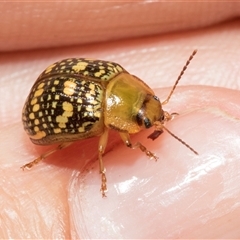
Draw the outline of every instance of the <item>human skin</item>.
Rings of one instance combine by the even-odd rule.
[[[1,3],[2,17],[0,32],[1,49],[0,60],[0,176],[0,207],[0,238],[109,238],[113,239],[122,238],[239,238],[240,204],[240,163],[239,159],[240,145],[240,82],[239,78],[240,60],[240,20],[221,22],[229,19],[239,17],[239,3],[215,3],[215,8],[209,3],[183,5],[175,3],[169,6],[162,3],[150,3],[143,7],[141,3],[135,3],[133,15],[128,14],[130,4],[124,3],[87,4],[33,3]],[[84,140],[54,154],[28,171],[21,171],[21,166],[37,157],[51,147],[42,147],[32,144],[23,129],[21,121],[21,110],[31,87],[38,75],[49,65],[58,60],[69,57],[89,57],[118,62],[128,71],[142,79],[152,88],[160,99],[164,101],[187,59],[195,48],[199,50],[181,80],[169,103],[163,107],[166,111],[180,113],[165,126],[198,152],[198,156],[165,132],[155,141],[146,138],[154,129],[143,131],[131,137],[133,143],[139,141],[159,157],[158,161],[151,160],[139,150],[132,150],[124,146],[116,132],[111,132],[104,160],[108,182],[107,198],[102,198],[100,192],[100,178],[97,157],[98,138]],[[101,31],[96,33],[96,19],[93,18],[84,23],[88,26],[86,33],[76,31],[83,20],[75,18],[76,8],[82,9],[82,13],[107,14],[109,9],[118,9],[110,23],[108,18],[101,17]],[[145,8],[149,8],[149,14],[144,22],[140,16],[146,16]],[[119,22],[119,17],[129,15],[129,18]],[[162,4],[158,11],[152,11],[159,6],[150,4]],[[130,25],[124,26],[123,21],[128,21]],[[174,16],[174,20],[170,21],[168,16]],[[119,29],[114,29],[114,24],[119,25]],[[117,41],[105,41],[113,38]],[[52,48],[56,41],[57,48]],[[74,24],[67,28],[69,22]],[[69,20],[65,24],[64,17]],[[152,19],[159,20],[156,24]]]

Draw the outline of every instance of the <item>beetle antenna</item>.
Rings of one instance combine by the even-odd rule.
[[[196,151],[185,142],[181,139],[168,130],[164,125],[160,126],[169,133],[169,134],[180,142],[192,151],[194,154],[199,155],[197,151]]]
[[[178,83],[183,75],[189,64],[190,63],[194,56],[197,52],[197,50],[194,50],[193,52],[187,61],[185,65],[179,75],[171,91],[166,100],[162,102],[162,105],[164,105],[168,103]]]
[[[197,151],[196,151],[185,142],[174,134],[164,126],[162,122],[158,121],[156,121],[155,123],[154,121],[155,131],[153,133],[148,136],[148,138],[152,139],[153,140],[154,140],[159,137],[159,134],[160,136],[163,132],[163,129],[167,131],[170,135],[176,139],[181,143],[191,150],[194,154],[199,155]]]

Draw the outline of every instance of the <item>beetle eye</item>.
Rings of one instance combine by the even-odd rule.
[[[158,101],[160,101],[158,97],[154,95],[153,98]]]
[[[144,118],[144,124],[146,128],[150,128],[152,125],[149,119],[148,118]]]

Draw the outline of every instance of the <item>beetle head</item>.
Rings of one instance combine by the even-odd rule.
[[[136,117],[137,122],[139,126],[143,126],[145,128],[149,128],[153,126],[155,121],[161,121],[164,117],[164,111],[162,110],[162,106],[160,101],[158,97],[150,94],[147,94],[144,101],[143,102],[142,106],[139,110]]]

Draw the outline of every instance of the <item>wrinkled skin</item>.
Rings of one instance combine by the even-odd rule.
[[[0,201],[1,205],[0,220],[0,238],[151,238],[239,238],[240,204],[240,163],[239,159],[240,145],[240,46],[240,34],[239,3],[149,3],[144,4],[116,3],[89,4],[61,3],[1,3],[2,17],[0,31],[1,50],[0,59],[0,113]],[[155,141],[146,138],[154,129],[147,130],[131,137],[133,142],[139,141],[160,158],[157,162],[150,160],[138,150],[131,150],[124,146],[116,133],[110,134],[109,143],[104,159],[108,180],[108,189],[107,198],[102,199],[100,192],[100,177],[98,173],[97,150],[98,138],[85,140],[56,153],[29,171],[23,171],[19,168],[49,148],[39,147],[32,144],[23,130],[21,120],[21,110],[27,95],[33,83],[43,69],[53,62],[68,57],[91,57],[118,62],[130,72],[142,79],[155,90],[156,94],[163,102],[186,60],[195,48],[199,51],[187,70],[168,105],[164,106],[164,110],[180,113],[166,127],[200,153],[198,157],[165,132]],[[81,21],[86,24],[85,31],[80,31]],[[87,44],[105,39],[109,42]],[[80,8],[83,15],[80,19],[77,12]],[[96,18],[102,23],[97,29]],[[128,40],[117,40],[124,37]]]

